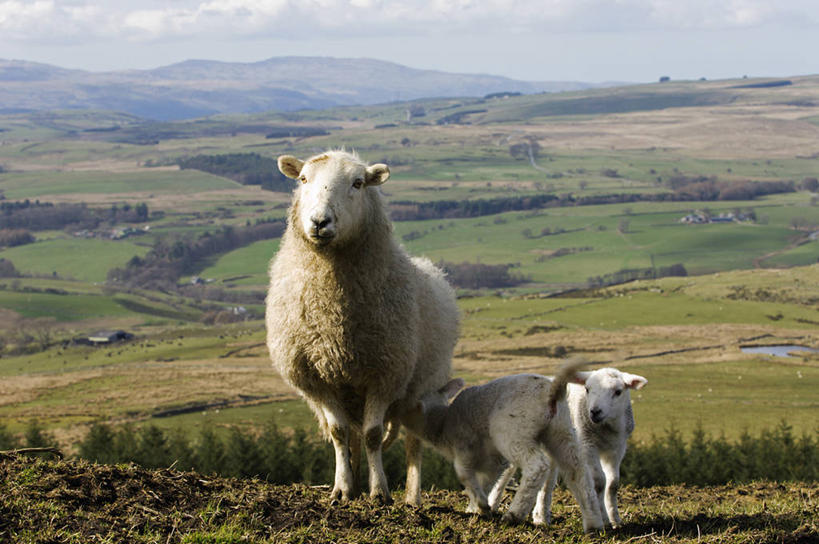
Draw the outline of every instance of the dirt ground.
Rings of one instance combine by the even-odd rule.
[[[464,513],[465,497],[461,493],[442,491],[425,492],[422,508],[404,507],[399,491],[394,505],[382,506],[361,498],[341,505],[330,505],[328,488],[302,485],[276,486],[257,480],[224,479],[166,469],[151,471],[128,465],[113,466],[32,458],[17,454],[0,453],[0,542],[55,543],[84,542],[128,543],[155,542],[169,543],[298,542],[324,543],[405,542],[499,543],[542,542],[742,542],[804,544],[819,542],[819,484],[757,483],[745,486],[624,488],[621,492],[621,512],[626,522],[623,528],[590,537],[582,536],[581,521],[575,503],[566,492],[558,489],[552,525],[544,528],[526,524],[513,526],[502,523],[498,517],[484,518]]]

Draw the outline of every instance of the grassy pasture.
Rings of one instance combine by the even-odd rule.
[[[474,218],[395,222],[395,233],[399,238],[414,232],[423,234],[418,238],[403,242],[411,254],[452,262],[519,263],[520,267],[514,270],[540,284],[581,284],[588,278],[624,268],[657,267],[683,263],[691,275],[729,269],[753,268],[755,260],[785,247],[802,234],[788,228],[792,218],[808,214],[819,222],[819,208],[787,205],[792,197],[788,196],[783,202],[774,196],[763,201],[720,203],[688,202],[619,204],[546,209],[535,213],[517,212]],[[237,285],[265,285],[267,265],[277,246],[267,242],[258,243],[227,253],[201,271],[200,276],[217,279],[250,276],[236,281]],[[705,208],[715,214],[753,207],[759,215],[770,215],[766,224],[731,224],[683,225],[678,220],[692,210]],[[786,251],[781,258],[791,265],[806,265],[816,261],[813,243]],[[575,248],[578,252],[550,259],[550,253],[562,248]],[[563,233],[540,236],[544,228],[553,233],[562,228]],[[626,232],[617,232],[622,222],[627,222]],[[533,236],[528,238],[523,234],[528,229]]]
[[[150,248],[125,240],[111,240],[65,237],[45,240],[0,251],[0,257],[10,260],[21,273],[42,276],[55,274],[61,277],[75,279],[88,282],[105,282],[109,269],[123,266],[134,256],[144,256]]]
[[[752,434],[786,419],[798,433],[814,431],[819,367],[815,358],[778,359],[740,353],[739,346],[749,338],[770,337],[756,342],[819,345],[812,322],[816,322],[814,266],[786,270],[761,270],[633,283],[603,290],[601,296],[581,298],[477,297],[459,299],[463,315],[462,333],[455,357],[455,374],[475,384],[499,375],[518,372],[552,373],[560,360],[553,351],[559,346],[599,364],[623,367],[648,377],[650,385],[634,396],[638,441],[662,434],[672,425],[687,435],[700,424],[708,433],[734,438],[747,428]],[[164,333],[145,330],[136,341],[113,346],[53,348],[41,353],[0,359],[0,369],[8,395],[0,406],[0,414],[13,430],[19,431],[35,418],[66,440],[74,440],[91,421],[150,421],[165,428],[197,429],[201,424],[255,426],[273,418],[281,427],[315,425],[307,408],[270,368],[261,321],[238,326],[178,328]],[[158,411],[195,405],[203,406],[194,412],[163,418],[149,418]],[[731,299],[742,288],[745,300]],[[206,408],[213,401],[228,404]]]
[[[141,171],[120,173],[101,171],[40,171],[0,174],[0,187],[8,199],[36,199],[46,195],[114,193],[132,194],[137,193],[160,193],[179,194],[237,188],[239,184],[230,180],[193,170],[159,171],[146,169]]]

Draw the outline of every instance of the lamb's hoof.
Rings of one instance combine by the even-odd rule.
[[[589,535],[593,535],[598,534],[596,535],[604,534],[605,532],[605,526],[601,525],[602,526],[597,526],[584,528],[584,530],[585,534]]]
[[[511,512],[507,511],[502,517],[502,521],[507,524],[512,525],[517,525],[522,524],[523,520],[515,514]]]

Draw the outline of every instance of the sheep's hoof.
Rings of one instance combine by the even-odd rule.
[[[370,499],[374,502],[381,505],[391,505],[393,502],[393,500],[389,493],[385,494],[380,491],[375,491],[370,494]]]
[[[344,490],[340,488],[336,488],[331,492],[330,499],[330,503],[332,506],[336,506],[342,502],[347,502],[352,498],[352,494],[350,491]]]

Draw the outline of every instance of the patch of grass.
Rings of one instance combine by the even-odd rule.
[[[46,195],[159,193],[178,194],[238,188],[239,184],[230,180],[193,170],[169,171],[154,171],[147,169],[143,171],[120,173],[100,171],[34,172],[4,174],[3,181],[4,192],[7,198],[16,199],[36,199]]]
[[[0,257],[10,260],[21,273],[33,275],[48,276],[54,275],[89,282],[105,282],[109,269],[123,266],[134,256],[144,256],[149,248],[126,241],[75,238],[52,239],[7,249],[0,251]]]

